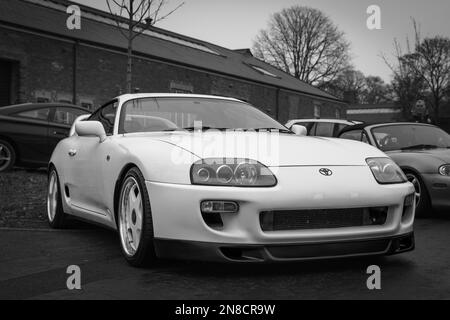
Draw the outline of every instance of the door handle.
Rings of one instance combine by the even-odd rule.
[[[70,149],[68,153],[70,155],[68,156],[74,157],[77,153],[78,152],[74,149]]]

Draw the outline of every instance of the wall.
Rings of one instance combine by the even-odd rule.
[[[16,102],[39,101],[73,101],[73,92],[76,91],[76,103],[95,109],[113,97],[125,92],[126,56],[116,52],[83,44],[77,44],[73,41],[64,41],[0,27],[0,59],[14,59],[19,64],[17,96]],[[194,93],[232,96],[246,101],[284,122],[292,118],[309,118],[314,116],[314,109],[320,109],[320,117],[325,118],[345,117],[345,104],[311,97],[294,92],[230,77],[142,58],[135,58],[133,66],[133,86],[140,92],[190,92]],[[77,73],[73,73],[75,64]],[[76,79],[74,88],[74,75]],[[336,109],[340,110],[337,114]]]

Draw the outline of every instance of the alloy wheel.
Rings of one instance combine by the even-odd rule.
[[[120,236],[123,249],[128,256],[133,257],[139,249],[143,225],[143,204],[141,190],[136,180],[132,177],[128,177],[125,181],[123,185],[120,199],[119,212],[119,220]]]
[[[50,175],[47,197],[47,206],[48,218],[50,222],[53,222],[55,218],[58,202],[58,180],[56,171],[53,170]]]
[[[0,144],[0,171],[4,170],[5,169],[10,165],[12,158],[12,153],[10,149],[5,145],[1,143]]]

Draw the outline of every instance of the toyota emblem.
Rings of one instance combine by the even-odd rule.
[[[326,168],[321,168],[319,171],[319,173],[325,176],[331,176],[333,173],[330,169]]]

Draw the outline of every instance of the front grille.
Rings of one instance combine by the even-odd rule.
[[[388,207],[378,207],[376,208],[360,208],[338,209],[289,210],[267,211],[260,213],[260,223],[263,231],[276,231],[297,230],[320,229],[356,227],[382,225],[386,224]]]

